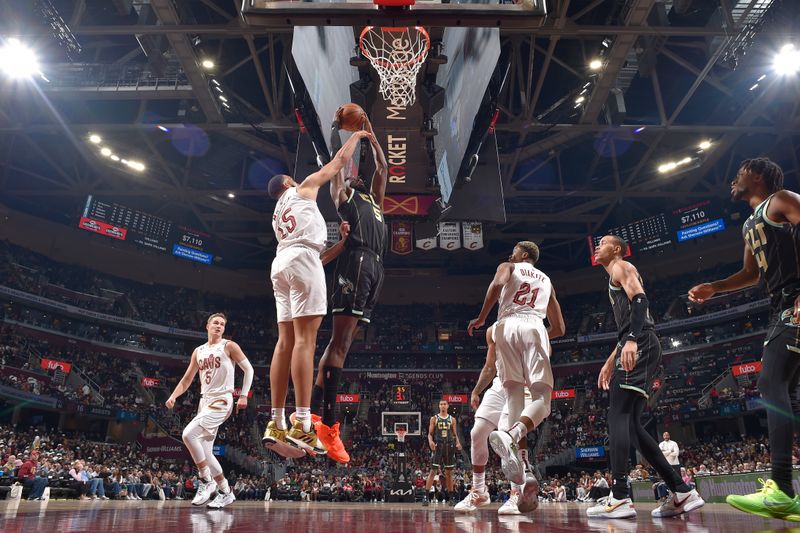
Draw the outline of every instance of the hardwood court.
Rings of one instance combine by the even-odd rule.
[[[264,502],[237,502],[222,511],[209,511],[204,508],[194,508],[187,502],[128,501],[106,502],[55,501],[40,503],[26,501],[11,503],[0,501],[0,530],[4,533],[62,533],[82,531],[124,533],[212,533],[266,531],[293,533],[297,532],[350,533],[365,531],[372,533],[419,533],[570,532],[705,533],[709,532],[746,533],[773,531],[800,531],[800,524],[758,518],[738,512],[723,504],[709,504],[687,517],[657,520],[649,517],[653,504],[638,505],[639,516],[637,520],[588,520],[585,516],[586,505],[572,504],[544,504],[531,515],[498,517],[495,504],[473,515],[455,514],[450,507],[440,505],[424,508],[417,504],[359,504]]]

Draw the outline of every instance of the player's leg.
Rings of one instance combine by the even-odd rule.
[[[198,473],[199,485],[195,496],[192,501],[192,505],[203,505],[208,501],[216,490],[216,483],[213,479],[210,470],[205,447],[202,445],[209,432],[200,424],[200,413],[185,428],[182,435],[183,441],[198,469]]]
[[[485,482],[485,472],[489,457],[488,439],[491,432],[498,428],[498,424],[501,419],[501,413],[505,405],[505,396],[494,382],[492,386],[486,391],[475,414],[474,423],[470,432],[472,473],[472,488],[465,498],[455,506],[454,510],[460,512],[471,512],[482,506],[488,505],[491,501]]]
[[[291,376],[295,394],[296,412],[296,420],[287,434],[287,440],[310,453],[319,454],[325,454],[326,450],[318,438],[311,419],[310,403],[314,369],[313,358],[318,330],[322,320],[323,316],[302,316],[293,318],[294,336],[294,344],[291,359]]]
[[[780,518],[793,521],[800,521],[800,496],[795,495],[792,485],[792,446],[794,435],[794,416],[791,399],[800,378],[800,327],[795,326],[788,322],[776,325],[765,345],[762,358],[762,370],[758,382],[758,387],[766,408],[769,441],[771,457],[771,477],[757,493],[742,496],[730,495],[726,498],[727,503],[743,511],[762,516]]]
[[[213,432],[208,432],[203,442],[203,446],[205,451],[211,475],[218,489],[216,498],[209,503],[209,508],[214,508],[219,509],[233,503],[236,499],[224,474],[222,467],[219,462],[213,454],[213,447],[216,436],[216,430]]]
[[[446,461],[447,466],[444,467],[445,477],[445,483],[443,492],[444,494],[444,501],[450,505],[454,505],[455,502],[452,502],[454,492],[454,488],[453,475],[454,465],[449,464],[451,461]],[[450,457],[452,458],[453,454],[451,452]]]

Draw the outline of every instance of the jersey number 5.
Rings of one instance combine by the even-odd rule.
[[[291,211],[291,207],[281,213],[280,220],[276,226],[282,240],[284,238],[295,229],[297,225],[295,217],[289,214]]]
[[[531,292],[531,284],[525,282],[520,285],[520,289],[515,294],[512,301],[516,304],[521,305],[526,305],[534,309],[539,288],[534,289]],[[530,299],[527,298],[528,294],[531,294]]]
[[[212,371],[210,370],[205,371],[204,380],[206,384],[210,384],[212,379]]]

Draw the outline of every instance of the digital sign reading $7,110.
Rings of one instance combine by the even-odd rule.
[[[214,254],[209,251],[210,235],[185,227],[178,227],[170,220],[136,209],[89,195],[79,222],[79,228],[113,238],[133,242],[146,248],[166,253],[170,251],[175,256],[207,264],[212,262]]]

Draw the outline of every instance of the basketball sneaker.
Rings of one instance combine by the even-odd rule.
[[[196,494],[192,501],[192,505],[199,506],[204,504],[209,501],[211,497],[217,490],[217,483],[213,479],[207,482],[200,481]]]
[[[518,508],[521,513],[528,513],[534,511],[539,505],[538,495],[539,489],[539,483],[536,477],[530,472],[526,472],[526,477],[525,484],[522,488],[518,501]]]
[[[454,511],[459,512],[473,512],[479,508],[490,504],[491,502],[489,495],[485,492],[479,492],[474,490],[469,492],[465,498],[454,506]]]
[[[287,431],[280,429],[274,421],[269,422],[262,438],[262,444],[268,449],[280,455],[285,458],[300,458],[306,456],[306,451],[295,446],[291,445],[286,442]]]
[[[689,512],[703,506],[705,502],[696,490],[693,489],[689,492],[683,493],[679,492],[672,494],[668,497],[657,507],[651,511],[651,515],[656,518],[661,518],[674,516]]]
[[[311,416],[312,425],[316,424],[322,420],[322,416],[318,415],[312,413]],[[292,412],[289,417],[290,423],[290,424],[294,424],[296,420],[296,412]]]
[[[747,495],[727,495],[726,502],[730,505],[744,512],[768,518],[776,518],[791,521],[800,521],[800,497],[791,498],[778,488],[777,484],[772,480],[758,479],[762,486],[757,492]]]
[[[208,507],[214,509],[220,509],[234,502],[236,499],[231,489],[226,493],[221,492],[223,491],[218,491],[215,499],[208,504]]]
[[[345,464],[350,461],[350,457],[340,437],[340,423],[336,422],[332,427],[327,426],[321,420],[313,423],[318,437],[322,444],[327,450],[327,456],[334,461],[340,463]]]
[[[519,499],[519,495],[516,493],[512,493],[506,501],[501,506],[498,510],[498,515],[517,515],[521,514],[518,507]]]
[[[524,463],[519,456],[517,443],[515,443],[509,433],[502,431],[493,431],[489,437],[489,442],[493,450],[501,459],[501,467],[507,479],[511,482],[521,485],[525,483],[525,475]]]
[[[587,516],[591,518],[606,518],[610,519],[619,518],[635,518],[637,515],[632,500],[629,498],[618,500],[611,495],[609,496],[598,500],[597,505],[591,507],[586,510]]]
[[[323,455],[328,452],[322,443],[321,443],[313,426],[309,432],[304,432],[302,421],[296,420],[286,435],[286,441],[304,450],[308,453],[314,455]]]

